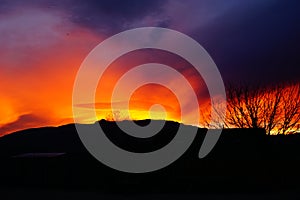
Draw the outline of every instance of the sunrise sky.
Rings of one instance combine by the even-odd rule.
[[[40,1],[36,0],[0,0],[0,132],[0,136],[14,131],[33,127],[50,126],[55,126],[73,122],[72,109],[72,96],[73,84],[80,65],[90,51],[102,41],[114,34],[132,28],[148,26],[155,26],[173,29],[188,35],[200,43],[209,53],[218,67],[225,81],[245,81],[251,84],[260,81],[271,85],[280,81],[299,80],[300,69],[299,65],[300,61],[300,18],[299,11],[300,3],[296,1],[259,0],[249,1],[231,0],[227,1],[217,0],[208,1],[188,0],[133,0],[129,1],[115,0],[88,1],[82,0]],[[166,52],[158,51],[136,51],[117,60],[110,66],[97,91],[96,106],[99,117],[109,119],[109,104],[107,100],[115,83],[122,74],[134,66],[150,62],[159,62],[173,67],[183,74],[190,82],[197,95],[200,105],[205,106],[209,98],[205,85],[201,78],[194,72],[186,61]],[[158,101],[165,106],[168,115],[166,119],[177,120],[180,112],[178,103],[174,95],[166,88],[156,85],[147,85],[137,90],[132,97],[131,108],[134,118],[138,119],[147,117],[146,110]],[[128,118],[120,113],[120,120]],[[89,108],[90,104],[81,106]],[[161,118],[158,114],[155,118]],[[174,78],[172,82],[177,83]]]

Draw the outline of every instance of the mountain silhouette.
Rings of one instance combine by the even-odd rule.
[[[167,167],[154,172],[142,174],[133,174],[117,171],[106,166],[94,158],[85,148],[78,135],[74,123],[58,127],[34,128],[10,134],[0,138],[0,158],[1,162],[0,169],[0,186],[7,187],[33,187],[84,188],[93,188],[105,192],[147,192],[151,191],[158,192],[166,191],[173,192],[199,192],[215,190],[229,191],[236,190],[272,190],[280,188],[292,188],[300,186],[299,181],[300,176],[298,172],[300,161],[299,149],[300,145],[300,138],[299,134],[283,136],[266,136],[264,129],[224,129],[220,138],[214,149],[203,159],[198,159],[198,152],[208,129],[199,128],[195,139],[189,149],[176,161]],[[115,122],[102,120],[98,122],[110,140],[116,145],[129,151],[142,153],[156,150],[161,148],[170,142],[176,134],[180,124],[176,122],[166,121],[164,127],[154,136],[142,139],[131,136],[122,132]],[[144,126],[148,124],[149,120],[135,121],[139,125]],[[84,126],[94,126],[94,124]],[[125,121],[120,123],[129,123]]]

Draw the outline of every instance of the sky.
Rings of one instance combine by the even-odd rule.
[[[270,85],[284,81],[299,81],[300,69],[300,2],[296,0],[285,1],[277,0],[254,0],[250,1],[230,0],[226,1],[220,0],[129,0],[63,0],[59,1],[43,0],[0,0],[0,134],[4,135],[14,131],[33,127],[50,126],[55,126],[72,122],[72,90],[76,74],[81,64],[90,51],[102,41],[115,34],[133,28],[152,26],[172,29],[183,33],[191,37],[201,44],[211,56],[218,67],[225,82],[246,82],[250,84],[258,82],[262,82]],[[113,64],[104,81],[100,93],[108,94],[113,85],[122,72],[130,69],[133,65],[151,61],[161,62],[172,66],[189,78],[198,98],[204,101],[208,98],[206,88],[201,78],[194,77],[188,63],[164,52],[136,52],[126,58],[121,58]],[[142,112],[157,101],[161,102],[170,115],[168,119],[177,120],[178,103],[174,95],[165,88],[153,85],[148,85],[134,94],[132,112],[141,111],[135,114],[136,118],[147,115]],[[98,100],[96,106],[101,114],[100,118],[109,118],[107,111],[107,100]],[[159,96],[148,92],[155,91]]]

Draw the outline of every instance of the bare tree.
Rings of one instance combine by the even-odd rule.
[[[279,85],[270,88],[266,88],[263,90],[265,90],[261,96],[262,100],[263,98],[262,111],[259,117],[263,120],[262,121],[261,127],[265,129],[268,135],[278,126],[280,118],[278,116],[280,113],[281,104],[283,96],[284,89],[283,85]]]
[[[285,88],[283,91],[282,100],[282,104],[280,107],[280,113],[278,117],[279,118],[278,129],[278,133],[283,134],[289,133],[293,133],[298,130],[299,130],[300,122],[300,84],[294,84],[296,83],[289,85],[289,87]]]
[[[203,127],[208,128],[214,128],[218,129],[223,128],[230,128],[230,126],[225,119],[226,117],[226,111],[225,113],[223,112],[222,111],[226,105],[226,102],[216,101],[212,102],[209,102],[205,107],[201,108],[201,119]],[[211,113],[213,110],[216,114],[213,119]],[[225,106],[224,104],[225,102]]]
[[[235,85],[231,84],[226,87],[227,91],[227,105],[226,118],[221,124],[225,124],[226,127],[249,128],[264,128],[267,134],[275,133],[282,134],[292,133],[300,129],[300,83],[293,83],[291,84],[281,84],[271,87],[265,87],[258,85],[254,86],[244,85]],[[209,124],[210,116],[211,115],[207,114],[203,117],[206,126]],[[211,109],[214,109],[218,114],[218,104],[214,104]],[[223,119],[221,115],[218,119]],[[217,120],[214,124],[218,125]]]
[[[121,116],[121,112],[119,111],[111,111],[107,113],[106,114],[105,120],[106,119],[108,121],[118,121],[122,119]]]
[[[263,111],[263,106],[264,102],[262,97],[260,96],[264,95],[264,91],[262,87],[256,86],[251,86],[243,85],[237,86],[229,85],[227,88],[227,113],[226,120],[229,125],[241,128],[260,128],[263,122],[261,116],[260,116]]]

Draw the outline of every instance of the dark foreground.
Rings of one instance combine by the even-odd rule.
[[[210,154],[202,160],[197,157],[202,141],[206,133],[206,129],[198,129],[198,134],[189,150],[179,159],[168,167],[155,172],[143,174],[130,174],[117,171],[106,167],[91,156],[85,149],[76,133],[74,125],[68,125],[56,128],[44,128],[28,130],[16,133],[0,138],[0,187],[1,197],[12,199],[23,198],[64,199],[68,198],[77,199],[87,198],[114,199],[249,199],[300,199],[300,135],[278,136],[266,136],[263,130],[236,129],[224,130],[216,146]],[[179,123],[168,122],[161,132],[151,138],[141,141],[124,134],[111,122],[100,121],[103,128],[112,134],[108,137],[122,148],[136,152],[146,152],[150,150],[157,149],[168,143],[175,136]]]

